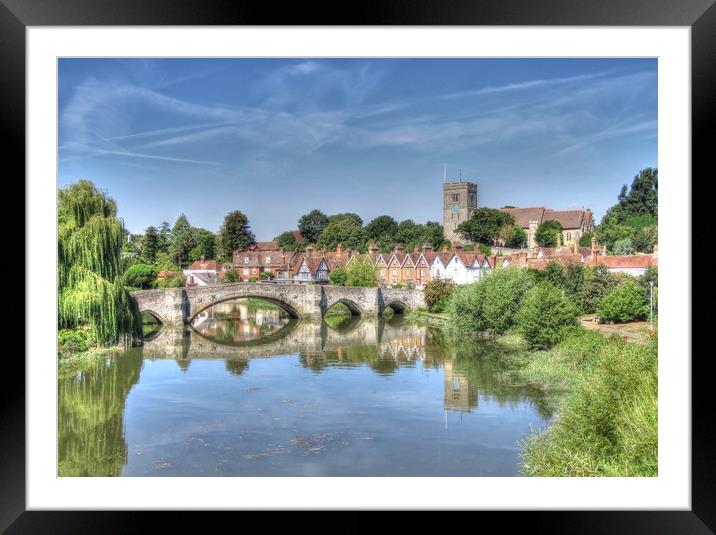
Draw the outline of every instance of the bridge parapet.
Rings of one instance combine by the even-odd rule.
[[[387,305],[397,309],[426,307],[423,291],[414,289],[371,288],[332,286],[264,283],[235,283],[191,288],[161,289],[135,291],[130,294],[136,301],[140,311],[150,313],[164,324],[179,325],[190,323],[197,314],[214,305],[227,300],[239,298],[260,298],[279,304],[293,316],[313,320],[320,320],[329,308],[339,302],[345,303],[353,312],[368,316],[378,316]]]

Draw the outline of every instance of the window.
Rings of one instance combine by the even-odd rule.
[[[471,194],[470,198],[471,204],[475,204],[475,195],[473,194]]]
[[[257,272],[257,268],[253,268],[252,271],[253,274],[256,274]]]
[[[452,194],[452,202],[459,202],[459,194]]]
[[[249,269],[248,268],[244,268],[243,270],[243,274],[246,275],[250,274],[249,273]]]
[[[272,257],[268,256],[266,258],[266,263],[270,263],[271,262],[271,258]]]
[[[249,263],[249,257],[244,257],[244,263],[247,264]]]
[[[572,237],[571,239],[571,233],[569,232],[566,234],[567,238],[566,236],[566,241],[571,241]]]
[[[425,271],[426,270],[422,269],[420,271],[420,276],[423,277],[425,276]]]

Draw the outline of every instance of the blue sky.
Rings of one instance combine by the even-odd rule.
[[[589,207],[599,220],[621,190],[644,167],[657,165],[657,59],[312,59],[61,59],[59,63],[59,182],[62,186],[87,177],[114,196],[126,225],[134,234],[165,220],[172,224],[183,211],[192,225],[217,231],[227,211],[238,210],[245,212],[258,239],[270,239],[295,225],[300,216],[316,207],[329,214],[347,211],[360,213],[365,223],[382,213],[419,222],[441,220],[443,164],[447,163],[448,179],[465,178],[477,183],[479,206],[545,206],[557,209]]]

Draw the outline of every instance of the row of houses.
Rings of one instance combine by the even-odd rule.
[[[411,252],[406,252],[402,245],[398,245],[389,253],[380,253],[376,245],[371,245],[367,254],[346,250],[340,243],[334,251],[320,251],[311,245],[303,252],[284,251],[274,242],[261,242],[244,251],[234,251],[231,264],[221,264],[214,261],[197,261],[184,271],[188,286],[217,284],[226,271],[234,269],[241,281],[258,280],[265,277],[267,272],[276,282],[317,283],[328,283],[330,272],[340,267],[347,268],[353,262],[367,263],[375,267],[382,285],[396,285],[422,287],[433,279],[448,279],[457,284],[468,284],[478,281],[496,268],[514,266],[537,269],[544,269],[551,260],[566,265],[578,263],[588,266],[604,265],[610,272],[642,275],[649,266],[657,266],[657,255],[641,255],[607,256],[604,248],[600,251],[594,239],[591,247],[579,247],[575,244],[568,246],[552,248],[537,247],[508,255],[488,255],[464,250],[459,244],[454,244],[452,252],[446,249],[435,251],[428,243],[421,249],[416,248]]]

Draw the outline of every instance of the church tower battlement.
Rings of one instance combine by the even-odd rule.
[[[461,181],[457,182],[445,182],[443,185],[443,196],[444,200],[443,209],[443,227],[445,236],[447,240],[463,243],[464,241],[456,232],[457,226],[461,223],[469,219],[477,208],[477,185],[467,181]]]

